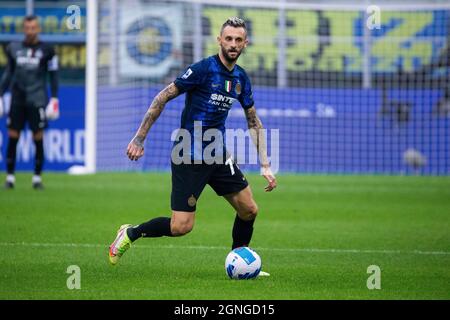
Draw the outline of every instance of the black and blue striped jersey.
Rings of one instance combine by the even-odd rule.
[[[201,129],[203,133],[210,129],[217,129],[222,133],[224,146],[225,146],[225,123],[230,109],[235,101],[239,101],[244,110],[250,108],[254,105],[251,83],[244,69],[236,64],[231,71],[223,65],[218,55],[214,55],[204,59],[188,67],[174,82],[180,93],[186,93],[185,105],[181,117],[181,128],[189,131],[191,138],[191,155],[198,154],[193,149],[199,150],[200,145],[194,148],[194,140],[195,134],[194,125],[197,129],[201,122]],[[201,148],[203,151],[209,143],[206,141],[202,141]]]
[[[188,67],[174,82],[181,93],[186,92],[185,106],[182,114],[181,123],[181,127],[193,132],[194,121],[202,121],[203,132],[210,128],[215,128],[221,130],[224,134],[225,127],[225,123],[229,110],[237,99],[245,110],[252,107],[254,103],[252,94],[251,83],[244,69],[237,65],[230,72],[222,63],[218,55],[214,55],[204,59]]]

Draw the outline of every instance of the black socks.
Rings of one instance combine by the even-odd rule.
[[[7,165],[7,174],[14,174],[16,161],[16,155],[18,140],[17,138],[12,138],[10,137],[8,141],[7,152],[7,157],[6,161]],[[35,162],[34,175],[40,175],[42,171],[44,160],[44,154],[43,139],[39,140],[34,140],[35,145],[36,149],[35,158]]]
[[[171,232],[170,223],[172,218],[164,217],[159,217],[153,219],[149,221],[128,229],[127,234],[132,242],[141,237],[152,237],[173,236]],[[232,233],[233,242],[232,249],[243,246],[248,246],[252,237],[253,231],[253,226],[255,219],[248,221],[242,220],[237,214],[236,216]]]
[[[6,158],[7,166],[7,173],[10,174],[14,174],[16,161],[16,152],[18,140],[17,138],[13,138],[9,137],[7,149],[7,160]]]
[[[172,236],[171,230],[170,226],[171,218],[165,217],[158,217],[134,227],[129,228],[127,231],[128,236],[132,242],[141,237],[153,237]]]
[[[253,231],[253,226],[255,219],[247,221],[243,220],[236,214],[236,216],[232,232],[232,236],[233,240],[232,249],[243,246],[248,246],[252,237]]]
[[[44,154],[43,141],[42,139],[40,140],[34,140],[35,145],[36,149],[35,160],[35,165],[34,174],[36,175],[40,175],[42,171],[44,160]]]

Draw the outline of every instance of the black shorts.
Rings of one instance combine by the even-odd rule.
[[[181,164],[177,165],[172,163],[171,167],[172,171],[172,182],[171,205],[172,210],[192,212],[196,210],[196,204],[206,184],[209,184],[218,195],[221,196],[241,191],[248,186],[248,182],[234,161],[233,160],[232,169],[230,164]]]
[[[34,132],[45,129],[47,126],[47,121],[45,113],[45,107],[40,107],[28,106],[21,104],[16,104],[12,103],[7,121],[8,128],[13,129],[20,131],[25,128],[25,122],[28,122],[30,129]]]

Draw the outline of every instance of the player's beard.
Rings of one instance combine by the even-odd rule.
[[[38,35],[26,35],[25,38],[25,43],[30,44],[34,44],[38,42]]]
[[[239,51],[238,49],[233,49],[227,50],[222,46],[221,45],[221,49],[223,57],[224,57],[227,62],[232,63],[237,61],[242,51],[243,50]],[[235,57],[231,57],[229,54],[229,52],[235,52],[237,53]]]

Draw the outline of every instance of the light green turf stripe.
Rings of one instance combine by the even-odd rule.
[[[318,248],[259,248],[258,246],[257,250],[268,251],[304,252],[317,253],[338,253],[372,254],[376,253],[381,254],[406,254],[429,255],[450,255],[450,252],[446,251],[434,251],[412,250],[407,251],[405,250],[389,250],[355,249],[338,249],[328,248],[324,249]],[[72,243],[51,243],[17,242],[0,242],[0,246],[48,247],[63,247],[108,248],[107,244]],[[228,250],[230,247],[220,246],[172,246],[174,245],[162,246],[134,245],[133,248],[142,248],[149,249],[147,248],[162,249],[188,249],[221,250]]]

